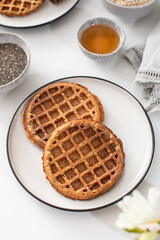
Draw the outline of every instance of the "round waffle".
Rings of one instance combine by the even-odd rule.
[[[101,123],[90,121],[86,121],[82,119],[66,123],[55,130],[49,139],[45,147],[43,154],[43,162],[44,172],[46,173],[46,177],[54,188],[60,193],[65,196],[74,199],[85,200],[94,198],[112,188],[121,177],[125,163],[125,157],[123,151],[122,141],[115,136],[113,132]]]
[[[67,122],[80,118],[102,122],[104,121],[104,113],[102,105],[98,97],[89,92],[87,88],[78,84],[66,82],[60,83],[53,83],[44,87],[39,91],[35,94],[29,102],[24,112],[23,117],[23,124],[27,135],[30,140],[38,146],[43,149],[48,139],[53,131],[58,127]]]
[[[44,2],[44,0],[24,0],[26,1],[20,0],[0,0],[0,13],[10,17],[17,16],[23,16],[29,14],[34,11],[41,7]]]

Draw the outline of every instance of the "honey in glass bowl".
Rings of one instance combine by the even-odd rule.
[[[120,38],[117,32],[111,27],[104,24],[96,24],[94,25],[93,25],[84,30],[84,32],[82,33],[80,41],[83,47],[89,51],[96,54],[107,54],[113,52],[118,48],[120,40]]]

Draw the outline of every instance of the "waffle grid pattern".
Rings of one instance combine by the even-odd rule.
[[[29,115],[26,116],[29,120],[29,124],[32,129],[34,133],[33,134],[38,136],[45,141],[47,141],[52,132],[58,127],[65,123],[76,119],[81,118],[89,120],[100,120],[96,111],[96,107],[97,103],[92,94],[83,88],[78,86],[74,90],[74,88],[70,86],[65,86],[64,84],[59,86],[46,89],[38,96],[33,99],[31,107],[29,109]]]
[[[0,0],[0,13],[1,13],[8,16],[21,16],[29,14],[29,13],[34,11],[40,7],[43,4],[44,0],[23,0],[25,1],[19,0]]]
[[[52,179],[54,181],[64,189],[67,189],[76,192],[80,191],[82,196],[79,198],[85,198],[85,196],[91,196],[99,190],[100,192],[105,187],[105,191],[109,190],[116,181],[114,180],[118,172],[119,175],[119,170],[122,166],[121,157],[123,152],[120,148],[120,146],[113,135],[113,134],[108,131],[104,133],[101,129],[95,129],[90,126],[86,128],[83,124],[79,127],[70,127],[64,131],[52,142],[46,162],[50,167]]]

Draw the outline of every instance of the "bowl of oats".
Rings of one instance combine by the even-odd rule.
[[[135,20],[143,17],[149,14],[154,8],[156,4],[157,0],[103,0],[104,5],[107,10],[114,15],[121,18],[127,19],[131,19]]]
[[[31,55],[30,57],[30,50],[24,39],[19,36],[15,34],[4,32],[6,33],[0,33],[0,94],[3,94],[8,92],[16,87],[21,83],[23,82],[27,75],[29,68]]]

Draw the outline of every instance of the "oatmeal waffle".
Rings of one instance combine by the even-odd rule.
[[[43,156],[43,167],[47,179],[58,192],[67,197],[74,199],[85,200],[94,198],[112,188],[121,177],[125,163],[125,157],[121,140],[116,137],[113,132],[101,123],[81,119],[66,123],[55,130],[49,139],[44,149]]]
[[[101,122],[105,121],[104,120],[104,113],[102,105],[98,97],[89,92],[87,88],[78,84],[71,83],[67,82],[63,83],[54,83],[46,86],[36,93],[29,102],[24,112],[23,117],[23,124],[26,131],[28,138],[34,143],[41,148],[45,148],[44,147],[47,141],[51,134],[56,128],[69,121],[80,118],[93,120]]]
[[[44,0],[0,0],[0,13],[10,17],[17,16],[23,16],[29,14],[34,11],[41,7],[44,2]]]

